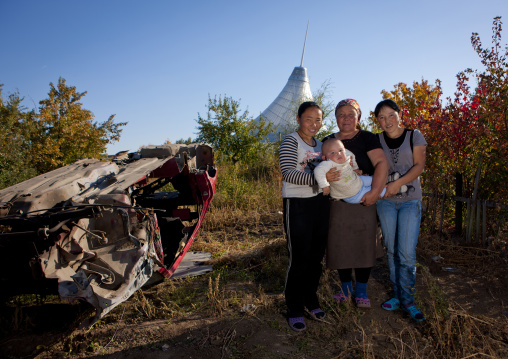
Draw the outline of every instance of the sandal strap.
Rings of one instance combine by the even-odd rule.
[[[366,304],[370,304],[370,300],[367,298],[356,297],[355,300],[358,303]]]
[[[371,304],[369,299],[368,298],[356,297],[355,296],[355,301],[357,306],[360,307],[366,308],[371,307]]]
[[[391,310],[395,310],[399,308],[400,308],[400,301],[396,298],[391,298],[391,299],[383,303],[382,306],[383,309],[391,311]]]
[[[321,308],[317,308],[310,311],[315,317],[317,319],[323,319],[326,315],[326,314]]]
[[[411,306],[403,309],[409,314],[410,314],[411,318],[417,321],[421,321],[425,320],[425,318],[424,316],[416,306],[417,305],[413,305]]]
[[[306,329],[306,325],[303,317],[294,317],[288,319],[288,323],[291,328],[292,329],[296,331],[302,331]],[[302,324],[300,325],[296,326],[298,325],[296,324]]]
[[[348,300],[349,298],[342,292],[337,292],[333,297],[334,300],[339,304],[340,304]]]

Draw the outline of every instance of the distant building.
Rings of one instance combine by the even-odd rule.
[[[261,116],[266,121],[271,123],[278,128],[279,132],[285,129],[296,125],[296,117],[298,106],[305,101],[313,100],[306,68],[299,66],[301,67],[295,67],[285,86],[276,98],[261,114],[256,120],[259,120]]]
[[[303,67],[303,62],[308,29],[308,25],[304,43],[300,67],[295,67],[285,86],[276,98],[256,119],[258,122],[261,117],[266,121],[272,124],[276,127],[276,133],[267,137],[271,141],[278,139],[277,133],[286,133],[292,129],[296,129],[296,117],[298,108],[301,103],[305,101],[312,101],[313,97],[310,88],[309,79],[307,73],[307,69]]]

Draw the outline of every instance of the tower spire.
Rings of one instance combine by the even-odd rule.
[[[302,55],[300,67],[303,67],[303,62],[305,50],[306,43],[308,31],[309,25],[310,20],[308,20],[307,28],[305,38],[303,50]]]

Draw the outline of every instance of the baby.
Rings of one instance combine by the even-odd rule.
[[[349,203],[360,203],[363,195],[371,190],[372,181],[372,177],[368,176],[360,176],[355,171],[360,172],[353,153],[345,148],[342,142],[337,139],[333,138],[326,141],[322,144],[322,157],[324,161],[319,164],[314,170],[314,175],[316,180],[324,195],[330,194],[333,199],[342,199]],[[326,173],[333,167],[337,168],[340,172],[340,179],[329,184],[326,179]],[[386,191],[386,187],[380,195],[382,197]]]

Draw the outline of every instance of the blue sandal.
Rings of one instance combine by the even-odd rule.
[[[292,318],[288,318],[288,323],[291,329],[292,329],[295,331],[303,331],[306,329],[306,325],[303,317],[294,317]]]
[[[423,321],[425,320],[425,316],[419,310],[416,306],[417,305],[412,305],[408,307],[403,307],[402,309],[410,315],[412,319],[418,322]]]
[[[382,308],[389,311],[392,311],[400,308],[400,301],[396,298],[391,298],[391,299],[387,301],[382,304]]]

